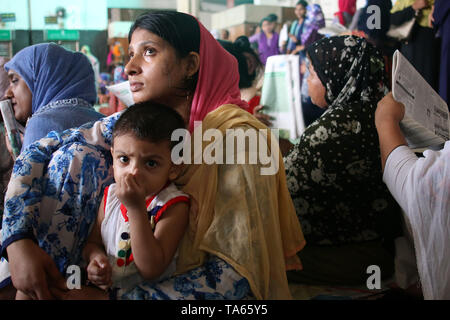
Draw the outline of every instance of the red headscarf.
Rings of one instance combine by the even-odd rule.
[[[343,12],[346,12],[353,16],[355,14],[356,10],[356,0],[339,0],[338,5],[339,11],[335,13],[335,17],[336,15],[339,19],[339,22],[343,25],[345,25],[344,17],[343,16]]]
[[[209,31],[198,21],[200,30],[200,66],[197,86],[195,91],[191,108],[189,127],[189,131],[192,132],[194,128],[194,121],[202,121],[208,113],[225,104],[234,104],[246,110],[248,109],[248,104],[240,98],[239,81],[239,73],[237,60],[222,47],[213,37]]]

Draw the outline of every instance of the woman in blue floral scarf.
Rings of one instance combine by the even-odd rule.
[[[180,244],[176,275],[157,283],[144,282],[129,290],[122,289],[106,292],[86,285],[80,290],[68,290],[63,275],[72,264],[82,266],[81,252],[96,216],[104,188],[113,182],[110,152],[113,127],[121,113],[116,113],[99,121],[60,133],[54,132],[25,149],[16,162],[5,200],[5,211],[2,223],[2,255],[8,254],[12,282],[17,289],[34,299],[81,299],[241,299],[249,297],[261,299],[287,299],[291,297],[285,270],[302,268],[296,253],[304,247],[304,238],[286,184],[283,161],[276,144],[268,133],[265,138],[276,158],[279,170],[271,175],[260,175],[260,165],[187,164],[175,183],[192,198],[188,229]],[[137,19],[129,33],[129,62],[125,68],[130,80],[131,91],[136,102],[152,101],[168,105],[181,114],[191,133],[213,128],[219,129],[224,138],[229,128],[268,129],[246,111],[247,103],[240,98],[239,75],[236,59],[222,48],[205,27],[192,16],[176,12],[163,11],[147,13]],[[199,151],[195,145],[194,151],[203,153],[202,144]]]
[[[300,254],[305,270],[289,274],[293,281],[316,283],[359,284],[367,279],[366,268],[370,265],[380,265],[384,277],[393,273],[393,256],[386,247],[397,229],[398,207],[383,182],[380,162],[378,138],[374,122],[374,113],[378,102],[384,95],[387,89],[383,58],[380,52],[364,39],[352,36],[340,36],[320,40],[307,48],[310,75],[308,79],[309,93],[314,104],[326,109],[325,113],[308,127],[285,160],[288,187],[308,244]]]

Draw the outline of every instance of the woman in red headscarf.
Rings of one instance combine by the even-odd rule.
[[[135,103],[152,100],[166,105],[181,113],[192,137],[193,157],[205,155],[211,140],[205,137],[214,131],[214,142],[219,144],[225,156],[229,129],[264,132],[263,139],[258,145],[266,144],[277,166],[277,171],[267,175],[262,174],[263,164],[228,164],[197,162],[188,165],[176,182],[192,199],[188,231],[180,243],[177,265],[178,275],[156,284],[144,283],[126,293],[118,287],[108,293],[111,299],[241,299],[249,296],[259,299],[286,299],[291,298],[285,270],[302,268],[296,253],[306,244],[287,188],[282,158],[273,137],[264,125],[246,111],[247,105],[240,97],[238,69],[236,59],[225,51],[206,29],[192,16],[175,12],[151,12],[137,19],[129,34],[129,62],[126,67]],[[64,287],[61,274],[70,265],[79,263],[81,250],[95,215],[104,187],[112,182],[111,162],[103,153],[110,149],[112,127],[120,114],[115,114],[91,125],[50,137],[24,152],[19,161],[26,170],[16,169],[6,197],[6,210],[3,221],[2,237],[3,253],[7,250],[13,284],[20,290],[35,298],[79,298],[106,299],[108,294],[96,288],[85,287],[81,290],[68,290]],[[52,189],[46,190],[43,184],[32,183],[37,179],[45,179]],[[251,157],[251,145],[245,145],[244,153]],[[196,141],[197,134],[201,137],[199,150]]]

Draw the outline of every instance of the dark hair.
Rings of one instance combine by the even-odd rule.
[[[137,28],[144,29],[160,37],[167,42],[174,48],[176,53],[179,58],[184,58],[191,52],[199,53],[200,49],[200,28],[198,22],[193,16],[175,11],[153,11],[142,14],[138,17],[130,29],[128,37],[128,42],[131,42],[132,34]],[[198,73],[185,85],[189,90],[194,91],[196,86],[198,77]]]
[[[246,36],[241,36],[236,39],[234,43],[228,41],[218,40],[219,43],[230,53],[237,59],[238,63],[239,73],[240,77],[239,84],[239,88],[246,88],[251,87],[254,80],[256,76],[256,70],[253,74],[249,74],[247,62],[244,52],[250,53],[255,59],[258,65],[263,66],[258,56],[252,48],[251,48],[249,40]]]
[[[153,143],[158,143],[164,141],[168,141],[170,144],[170,149],[178,143],[178,141],[171,141],[171,137],[174,130],[182,128],[185,128],[185,123],[180,114],[173,109],[167,106],[147,101],[133,105],[126,109],[114,125],[113,132],[113,142],[116,137],[127,134],[133,134],[136,138],[149,141]]]
[[[299,5],[301,5],[306,9],[308,5],[307,1],[303,0],[299,0],[296,4],[296,6]]]
[[[278,18],[278,16],[277,15],[272,13],[273,14],[270,14],[266,17],[268,21],[273,22],[277,22]]]

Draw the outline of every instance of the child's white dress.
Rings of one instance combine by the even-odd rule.
[[[112,276],[113,288],[118,288],[122,289],[131,288],[144,281],[140,274],[133,260],[133,256],[131,250],[131,242],[127,212],[126,208],[120,202],[115,193],[116,188],[116,184],[112,184],[105,189],[104,208],[105,216],[101,226],[101,234],[104,246],[112,268]],[[178,189],[172,182],[152,198],[146,201],[149,220],[154,230],[156,224],[167,209],[173,204],[181,202],[189,202],[189,197]],[[159,281],[172,275],[176,268],[176,264],[177,252],[170,264],[162,275],[154,281]]]

